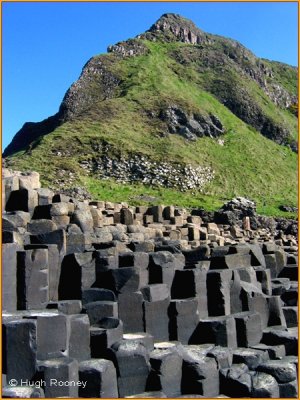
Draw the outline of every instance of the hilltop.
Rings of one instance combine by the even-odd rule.
[[[176,14],[164,14],[149,30],[135,38],[109,46],[108,53],[92,57],[85,65],[79,78],[67,91],[56,114],[39,123],[25,123],[4,152],[5,164],[16,169],[33,169],[41,173],[42,182],[54,188],[70,189],[79,187],[104,200],[174,204],[186,206],[203,205],[210,209],[218,208],[226,200],[236,196],[246,196],[256,201],[260,212],[267,214],[279,214],[278,205],[295,205],[297,200],[297,68],[288,65],[259,58],[237,41],[203,32],[190,21]]]

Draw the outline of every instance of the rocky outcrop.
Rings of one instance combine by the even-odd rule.
[[[257,223],[256,216],[257,218],[256,210],[256,206],[254,202],[248,199],[242,197],[238,197],[224,204],[220,210],[215,213],[214,217],[217,223],[221,223],[228,224],[232,226],[234,225],[238,225],[242,228],[242,222],[246,216],[248,217],[252,228],[257,229]]]
[[[69,120],[75,117],[83,116],[86,111],[90,109],[92,105],[99,101],[104,101],[113,97],[120,82],[120,79],[110,70],[110,66],[114,61],[102,56],[98,56],[91,59],[87,62],[83,69],[79,79],[73,84],[71,86],[64,97],[60,108],[60,112],[63,116],[64,120]]]
[[[165,122],[170,133],[176,133],[182,136],[188,140],[195,141],[198,137],[202,137],[206,136],[211,138],[215,138],[221,135],[225,132],[224,128],[219,118],[214,115],[203,115],[196,113],[188,115],[185,111],[177,106],[171,106],[166,109],[160,112],[160,119]]]
[[[200,44],[208,40],[208,35],[204,32],[197,28],[193,22],[189,20],[184,18],[177,14],[163,14],[159,19],[146,33],[146,38],[150,38],[148,37],[147,32],[157,34],[162,33],[164,39],[172,41],[176,40],[184,43],[193,44]]]
[[[99,101],[104,101],[113,97],[121,80],[115,74],[111,72],[109,66],[112,60],[100,56],[90,59],[85,65],[79,78],[68,90],[65,95],[60,106],[58,113],[40,122],[36,123],[29,122],[24,124],[22,128],[15,136],[13,140],[3,153],[3,157],[7,157],[17,151],[25,150],[30,153],[33,148],[39,144],[39,139],[53,131],[65,122],[77,118],[83,117],[93,104]]]
[[[237,116],[242,120],[252,126],[266,137],[281,145],[288,145],[293,151],[297,152],[297,142],[290,137],[290,133],[288,129],[282,125],[276,122],[262,111],[260,107],[253,99],[249,93],[240,86],[237,80],[228,81],[228,79],[220,78],[212,83],[209,89],[219,100]]]
[[[41,187],[38,173],[15,172],[4,169],[2,257],[3,301],[3,396],[8,398],[71,397],[95,398],[140,397],[265,397],[278,398],[297,397],[297,328],[298,320],[297,305],[298,295],[297,238],[290,233],[277,238],[266,228],[252,229],[247,222],[246,210],[253,214],[255,206],[251,201],[241,198],[234,199],[223,207],[224,211],[236,211],[244,226],[216,223],[213,217],[205,223],[199,209],[187,210],[177,207],[160,205],[132,207],[127,204],[76,199]]]
[[[148,53],[149,51],[147,47],[142,43],[136,39],[128,39],[130,40],[119,42],[114,45],[110,45],[107,50],[110,53],[114,53],[122,56],[123,57],[131,57],[135,56],[144,55]]]
[[[122,183],[132,183],[137,182],[154,187],[161,187],[177,189],[181,191],[196,189],[202,192],[207,184],[214,178],[214,172],[210,167],[202,166],[194,167],[190,165],[179,164],[167,162],[156,162],[142,155],[133,155],[126,158],[112,158],[104,154],[102,157],[92,160],[92,162],[84,161],[81,165],[84,169],[88,170],[103,179],[113,178]]]
[[[216,211],[213,216],[214,220],[218,223],[228,224],[231,226],[239,226],[240,228],[244,227],[245,222],[245,218],[249,218],[249,226],[252,229],[266,229],[271,232],[276,238],[280,238],[282,234],[291,234],[297,236],[298,234],[298,224],[296,220],[285,218],[275,218],[258,215],[256,211],[256,203],[250,200],[242,197],[237,197],[226,203],[222,206],[220,210]],[[289,207],[286,211],[290,211]]]
[[[26,122],[23,126],[17,133],[14,137],[12,142],[6,147],[3,153],[3,157],[9,156],[13,154],[17,151],[24,150],[26,149],[27,153],[30,153],[33,148],[38,145],[39,141],[43,136],[48,134],[52,132],[59,126],[63,123],[63,116],[59,111],[58,113],[40,122],[35,123],[31,122]]]
[[[289,125],[282,120],[271,118],[270,114],[276,115],[276,108],[270,113],[265,110],[250,89],[253,84],[257,85],[277,107],[287,109],[297,102],[296,92],[293,88],[296,84],[296,69],[280,63],[273,63],[258,58],[237,41],[205,33],[198,28],[190,21],[176,14],[164,14],[149,30],[133,39],[121,42],[108,47],[109,54],[91,58],[84,67],[79,78],[67,91],[60,106],[58,113],[39,123],[26,123],[3,153],[5,157],[21,150],[29,151],[39,144],[38,139],[50,133],[64,122],[87,117],[95,118],[101,123],[104,115],[99,111],[98,104],[112,98],[125,97],[128,90],[126,80],[132,76],[122,75],[127,68],[119,67],[119,63],[125,62],[127,58],[151,54],[146,41],[158,41],[166,46],[168,42],[182,42],[188,46],[181,45],[176,48],[165,49],[167,57],[173,58],[177,63],[190,67],[194,72],[190,78],[183,70],[180,72],[182,81],[189,80],[212,94],[240,119],[249,124],[268,138],[280,144],[289,146],[297,152],[297,143],[292,137]],[[189,126],[179,121],[181,117],[177,106],[169,104],[170,111],[165,110],[165,119],[177,117],[176,127],[169,123],[170,132],[174,130],[189,140],[204,136],[216,137],[223,132],[222,122],[216,121],[214,113],[207,115],[200,109],[197,115],[184,116]],[[274,72],[276,68],[281,71],[283,75]],[[143,103],[142,110],[147,109]],[[134,79],[129,85],[134,85]],[[177,67],[173,66],[177,74]],[[168,62],[168,68],[172,67]],[[133,75],[138,71],[132,71]]]

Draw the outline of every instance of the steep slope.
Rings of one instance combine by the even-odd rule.
[[[203,194],[215,197],[216,201],[236,195],[246,195],[270,205],[296,202],[296,181],[297,119],[292,107],[297,103],[297,68],[257,58],[237,41],[205,33],[197,28],[192,22],[173,14],[165,14],[145,33],[135,38],[109,47],[108,54],[96,56],[87,62],[79,79],[68,90],[56,115],[36,124],[25,124],[4,152],[7,165],[18,168],[34,168],[40,172],[45,183],[68,186],[85,185],[92,192],[102,187],[101,195],[117,198],[121,185],[108,193],[105,188],[114,186],[113,180],[120,181],[130,196],[147,192],[163,200],[167,192],[162,195],[149,187],[169,188],[171,197],[186,205],[203,198]],[[178,196],[178,190],[187,193]],[[108,184],[102,179],[112,179]],[[126,184],[135,181],[135,186]],[[194,190],[192,200],[190,190]]]

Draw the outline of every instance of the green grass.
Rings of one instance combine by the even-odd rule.
[[[298,79],[298,71],[296,67],[292,68],[288,65],[280,62],[271,61],[269,60],[263,59],[263,62],[272,69],[275,78],[279,84],[283,86],[286,90],[296,96],[298,95],[297,89]]]
[[[166,44],[147,42],[151,54],[125,59],[114,64],[109,54],[111,66],[122,82],[115,98],[95,102],[91,108],[78,118],[64,123],[53,132],[39,139],[39,144],[30,152],[22,151],[10,157],[10,161],[15,169],[40,171],[43,184],[50,185],[62,169],[75,174],[78,186],[86,186],[94,198],[121,202],[126,201],[132,204],[142,204],[138,196],[145,194],[155,197],[155,203],[171,204],[187,207],[201,207],[216,211],[225,201],[237,196],[245,196],[257,202],[258,211],[266,215],[290,216],[277,208],[282,204],[295,206],[297,201],[297,156],[289,148],[281,146],[266,138],[235,116],[211,94],[201,88],[203,76],[198,74],[193,65],[185,66],[177,63],[170,55],[170,50],[186,46],[178,43]],[[205,189],[205,193],[193,192],[182,193],[175,190],[151,188],[140,184],[122,185],[111,180],[99,180],[96,175],[90,175],[79,166],[80,161],[96,159],[99,155],[98,145],[104,142],[109,143],[112,157],[123,156],[128,158],[133,154],[144,154],[153,160],[205,166],[210,166],[215,172],[215,178]],[[214,113],[220,119],[225,129],[224,146],[219,145],[217,140],[205,137],[191,143],[178,135],[170,135],[162,137],[167,128],[157,117],[160,111],[170,105],[175,105],[181,107],[188,112]],[[281,110],[276,116],[276,107],[271,108],[269,99],[250,81],[249,92],[270,117],[282,120],[295,132],[296,120],[288,111]],[[99,85],[89,85],[89,90],[99,90]],[[55,155],[59,150],[64,156]],[[214,78],[206,74],[205,79]]]
[[[202,208],[211,211],[217,211],[229,198],[225,198],[208,195],[204,195],[198,192],[187,192],[183,193],[172,189],[154,188],[140,184],[120,184],[112,179],[104,180],[98,180],[87,176],[82,182],[95,199],[100,200],[118,202],[127,202],[132,205],[156,205],[160,204],[180,206],[186,208]],[[257,205],[257,212],[262,215],[292,218],[297,218],[296,213],[289,213],[281,211],[278,207],[282,204],[283,199],[277,198],[270,199],[258,198],[254,199]],[[144,196],[152,197],[148,200],[144,200]]]

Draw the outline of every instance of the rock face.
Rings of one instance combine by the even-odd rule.
[[[149,55],[151,51],[146,42],[169,43],[179,42],[184,44],[166,52],[167,56],[171,58],[175,64],[194,69],[196,87],[212,94],[226,107],[238,117],[275,142],[289,146],[297,152],[296,142],[290,133],[290,125],[276,119],[276,109],[287,109],[297,103],[296,86],[297,72],[295,68],[279,63],[273,63],[258,58],[238,42],[203,32],[190,21],[176,14],[164,14],[149,30],[133,39],[127,40],[108,47],[109,54],[93,57],[85,65],[79,78],[69,89],[65,95],[57,114],[39,123],[26,123],[16,135],[12,142],[4,151],[4,155],[8,156],[22,149],[30,150],[38,138],[50,133],[65,122],[84,117],[87,112],[103,122],[103,115],[99,111],[99,103],[115,98],[125,98],[131,83],[132,71],[127,76],[122,73],[124,61],[129,58]],[[170,130],[192,140],[198,137],[206,136],[215,137],[225,132],[217,115],[202,115],[199,108],[198,116],[184,117],[181,123],[182,115],[176,109],[170,110],[178,120],[175,127],[169,124]],[[270,112],[266,112],[251,89],[250,85],[255,85],[269,100],[274,118],[269,116]],[[183,81],[192,79],[180,71],[179,76]],[[295,90],[289,90],[295,83]]]
[[[207,116],[198,114],[188,115],[182,110],[178,107],[170,107],[165,110],[161,111],[160,117],[167,125],[170,133],[176,133],[180,135],[189,140],[195,140],[199,137],[207,136],[213,138],[220,136],[224,133],[224,129],[222,124],[220,120],[216,116],[212,115],[207,115]]]
[[[99,178],[114,178],[117,182],[126,183],[142,182],[147,185],[155,187],[160,187],[175,188],[181,191],[186,191],[192,189],[196,189],[202,191],[205,187],[214,177],[214,172],[211,167],[201,166],[195,167],[189,164],[183,164],[167,162],[158,163],[145,156],[133,155],[126,159],[120,155],[110,156],[110,146],[105,145],[100,148],[102,154],[90,161],[82,161],[81,166],[88,172],[99,176]]]
[[[109,63],[105,62],[106,60],[100,57],[101,58],[91,58],[86,64],[83,69],[79,79],[69,88],[63,99],[59,112],[62,116],[64,120],[69,120],[80,115],[91,107],[91,105],[98,101],[103,101],[114,97],[116,89],[120,81],[117,76],[110,71]],[[94,89],[91,75],[97,82],[97,87]]]
[[[107,50],[108,52],[117,54],[123,57],[129,57],[143,55],[147,54],[149,51],[146,46],[142,44],[142,43],[135,39],[129,39],[129,40],[117,43],[117,44],[109,46]]]
[[[202,31],[198,28],[197,28],[193,22],[180,16],[176,14],[163,14],[160,18],[156,23],[152,25],[148,32],[155,33],[163,33],[164,38],[169,38],[169,40],[177,40],[181,42],[195,45],[196,44],[200,44],[208,39],[207,35]],[[147,38],[147,32],[146,35]]]
[[[3,234],[3,366],[4,380],[3,397],[98,397],[106,398],[129,397],[297,397],[297,306],[298,292],[297,237],[262,227],[255,229],[245,222],[249,216],[256,218],[255,203],[239,197],[226,204],[218,214],[230,219],[230,223],[218,222],[213,216],[196,209],[190,211],[170,206],[137,207],[102,201],[78,200],[40,187],[38,174],[12,172],[4,169]],[[25,190],[38,200],[34,205]]]

